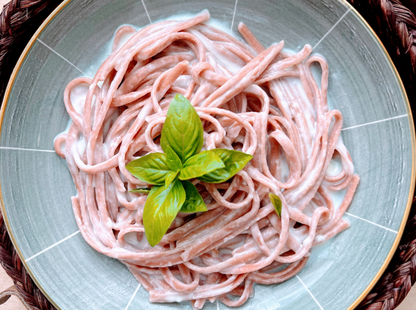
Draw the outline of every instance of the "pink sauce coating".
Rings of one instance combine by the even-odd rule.
[[[349,227],[349,223],[342,218],[352,199],[359,181],[347,149],[339,138],[343,120],[340,111],[329,110],[327,104],[328,66],[323,56],[311,55],[312,49],[308,44],[295,55],[282,52],[284,41],[265,49],[243,23],[237,27],[248,44],[205,24],[210,15],[205,11],[186,21],[168,21],[152,24],[139,31],[124,25],[116,33],[111,54],[100,67],[93,79],[84,77],[73,80],[66,88],[64,98],[66,108],[72,120],[69,130],[55,138],[56,153],[66,159],[78,192],[72,199],[72,205],[79,228],[84,238],[94,249],[125,264],[136,278],[149,293],[151,302],[179,302],[189,300],[194,308],[201,309],[206,301],[218,300],[231,307],[242,305],[253,293],[253,283],[272,284],[283,282],[298,273],[307,262],[313,246],[325,241]],[[204,149],[224,148],[242,151],[254,156],[250,163],[234,177],[231,183],[211,184],[193,181],[210,210],[199,214],[179,214],[160,243],[153,248],[147,243],[141,218],[147,195],[128,193],[132,189],[149,185],[130,175],[125,166],[128,162],[151,152],[161,152],[159,138],[169,103],[178,92],[187,97],[195,108],[204,125]],[[268,196],[269,192],[279,195],[283,203],[281,217],[277,216]],[[341,206],[335,208],[330,193],[346,190]],[[312,64],[320,65],[322,72],[320,87],[310,72]],[[328,173],[330,162],[338,159],[341,167],[336,175]],[[132,36],[124,45],[120,43],[125,34]]]

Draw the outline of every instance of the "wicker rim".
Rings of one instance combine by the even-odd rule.
[[[394,63],[384,45],[378,36],[369,24],[353,6],[345,0],[337,0],[342,3],[354,14],[358,17],[363,24],[367,27],[383,49],[385,55],[393,69],[400,86],[404,95],[407,109],[411,132],[412,148],[412,168],[411,181],[406,208],[401,224],[393,244],[383,264],[369,284],[353,303],[346,309],[351,310],[357,307],[370,291],[377,283],[385,271],[394,255],[402,237],[411,208],[415,189],[416,175],[416,156],[415,147],[416,143],[415,138],[415,126],[413,120],[412,112],[408,96],[401,78]],[[5,112],[10,92],[14,83],[17,74],[27,54],[40,34],[49,23],[71,0],[64,0],[44,21],[33,35],[20,56],[14,68],[9,80],[4,96],[0,113],[0,135],[1,137],[2,126]],[[1,190],[1,183],[0,186],[0,205],[3,216],[10,238],[19,257],[23,257],[20,249],[14,237],[6,212]],[[24,266],[37,286],[56,309],[61,309],[54,301],[40,284],[25,260],[21,260]]]

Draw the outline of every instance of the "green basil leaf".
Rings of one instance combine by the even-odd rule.
[[[151,153],[144,156],[127,164],[126,167],[129,172],[137,178],[141,180],[150,184],[157,185],[162,185],[165,183],[165,179],[171,171],[167,164],[166,159],[166,155],[163,153]]]
[[[169,145],[179,157],[183,163],[193,155],[199,152],[203,144],[203,132],[202,123],[194,108],[186,98],[181,95],[176,95],[170,104],[165,122],[162,129],[160,144],[165,153],[167,153],[167,146]]]
[[[128,191],[133,193],[137,193],[150,194],[148,193],[152,190],[149,188],[137,188],[139,189],[135,189]]]
[[[143,214],[143,223],[145,230],[146,237],[150,245],[153,247],[158,244],[170,226],[172,222],[181,208],[186,198],[186,194],[181,182],[177,179],[167,187],[163,186],[154,186],[150,192],[145,204]]]
[[[279,196],[275,195],[276,194],[269,193],[269,197],[279,217],[281,216],[282,206],[282,202]]]
[[[224,164],[218,156],[214,152],[210,150],[211,151],[204,151],[198,154],[193,156],[186,161],[180,173],[179,178],[181,180],[187,180],[193,178],[197,178],[217,169],[225,167]]]
[[[166,177],[165,182],[165,187],[169,186],[175,179],[177,176],[179,172],[179,170],[175,171],[171,171]]]
[[[212,151],[224,162],[225,167],[211,172],[204,175],[198,178],[198,179],[207,183],[222,183],[228,180],[245,167],[247,163],[251,160],[253,156],[239,151],[223,149],[213,149]]]
[[[181,160],[178,156],[170,146],[171,145],[167,145],[166,148],[166,158],[168,167],[172,170],[178,170],[182,169],[182,164]]]
[[[207,208],[202,198],[198,192],[197,188],[190,182],[188,181],[182,181],[182,184],[185,190],[186,194],[186,199],[180,211],[185,213],[202,212],[207,211]]]

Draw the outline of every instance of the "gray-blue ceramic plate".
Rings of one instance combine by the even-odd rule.
[[[68,119],[63,102],[63,91],[69,81],[85,73],[90,76],[94,71],[97,58],[105,57],[107,52],[105,46],[119,26],[126,23],[141,27],[149,23],[179,13],[195,13],[208,8],[212,16],[235,30],[238,21],[244,21],[266,46],[283,39],[288,49],[298,50],[307,42],[328,59],[330,70],[329,105],[343,112],[344,120],[343,139],[355,163],[355,169],[362,179],[357,192],[345,217],[351,222],[351,227],[326,243],[315,248],[305,268],[295,277],[281,284],[266,286],[257,285],[255,295],[241,309],[353,309],[376,282],[389,262],[399,242],[409,210],[414,186],[414,130],[408,101],[399,77],[388,55],[378,39],[361,17],[346,3],[334,0],[209,0],[135,0],[101,1],[67,0],[48,18],[29,43],[16,66],[7,89],[1,113],[0,170],[2,206],[10,234],[23,262],[37,284],[57,307],[63,309],[167,309],[176,308],[191,309],[190,304],[171,304],[153,305],[149,303],[147,293],[121,263],[96,252],[86,244],[79,233],[72,211],[70,199],[76,192],[65,162],[53,152],[53,138],[67,127]],[[208,304],[205,309],[225,309],[224,304]]]

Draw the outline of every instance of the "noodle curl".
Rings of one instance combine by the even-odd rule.
[[[218,300],[231,307],[241,306],[253,293],[254,283],[275,284],[291,278],[305,266],[314,245],[326,241],[350,226],[342,217],[350,204],[359,181],[350,156],[340,137],[343,119],[340,111],[328,109],[327,99],[328,81],[328,64],[322,56],[311,55],[312,49],[308,44],[296,54],[283,52],[284,41],[265,49],[243,23],[238,29],[248,44],[206,24],[210,14],[205,11],[186,21],[168,21],[152,24],[138,31],[130,26],[123,26],[116,32],[111,53],[92,79],[81,77],[69,82],[64,95],[65,106],[72,121],[68,131],[58,136],[54,143],[57,154],[66,159],[78,193],[72,200],[73,210],[82,236],[95,250],[122,262],[149,293],[151,302],[190,301],[195,309],[201,309],[205,302]],[[204,130],[204,150],[219,148],[233,149],[253,155],[252,161],[228,183],[208,184],[197,180],[193,181],[208,207],[208,212],[193,214],[179,213],[161,242],[153,248],[147,243],[142,220],[146,195],[128,191],[149,185],[132,176],[126,169],[126,163],[152,152],[160,152],[160,135],[170,101],[178,93],[184,95],[195,108],[202,121]],[[281,214],[277,215],[269,198],[270,192],[279,196],[283,204]],[[342,204],[336,208],[331,198],[332,192],[346,191]],[[318,64],[322,71],[320,84],[315,80],[311,69]],[[335,163],[339,164],[338,171],[330,172]],[[123,36],[130,36],[129,40],[122,46]]]

